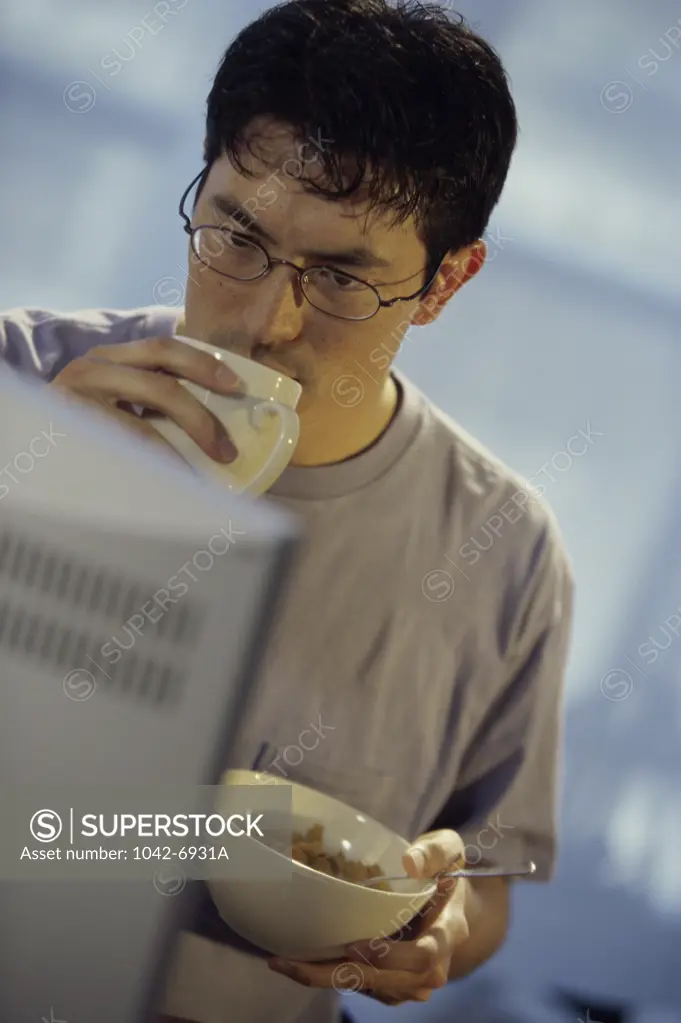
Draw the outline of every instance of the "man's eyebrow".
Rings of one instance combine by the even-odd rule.
[[[329,264],[363,268],[381,267],[386,268],[393,266],[391,262],[380,257],[369,248],[362,246],[356,246],[350,249],[335,252],[326,250],[301,250],[301,257],[323,265]],[[261,241],[274,245],[278,244],[277,240],[262,227],[246,207],[228,195],[217,195],[212,197],[211,203],[219,212],[233,220],[236,224],[257,237]]]

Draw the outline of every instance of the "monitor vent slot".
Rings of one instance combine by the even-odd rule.
[[[199,643],[201,628],[201,611],[176,578],[160,588],[157,582],[147,584],[41,541],[8,529],[0,530],[0,650],[46,668],[64,678],[87,678],[89,674],[97,689],[155,704],[179,700],[186,671],[184,666]]]
[[[14,587],[18,586],[55,600],[73,610],[106,620],[112,631],[116,631],[134,615],[143,615],[145,619],[144,632],[152,630],[158,638],[179,646],[194,645],[199,631],[199,616],[180,588],[182,582],[159,588],[158,584],[145,585],[103,568],[77,559],[68,552],[61,552],[13,532],[0,532],[0,587],[4,581]],[[158,620],[148,619],[146,614],[153,614]]]
[[[108,639],[105,635],[94,636],[36,611],[6,599],[0,601],[0,651],[5,650],[10,654],[39,664],[62,676],[67,685],[70,679],[74,684],[90,676],[96,688],[111,691],[152,703],[164,703],[177,700],[181,690],[182,675],[177,666],[160,657],[134,650],[126,651],[114,664],[102,664],[101,649]]]

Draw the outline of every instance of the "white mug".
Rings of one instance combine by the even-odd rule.
[[[176,335],[175,339],[212,355],[235,372],[244,385],[244,393],[225,395],[207,389],[184,379],[179,380],[224,426],[238,451],[237,459],[228,465],[217,462],[209,456],[172,420],[154,415],[149,421],[190,465],[217,478],[235,493],[246,492],[255,496],[265,493],[275,482],[291,460],[299,437],[299,420],[295,410],[302,392],[301,384],[268,367],[201,341]]]

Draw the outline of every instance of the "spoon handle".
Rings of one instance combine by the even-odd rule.
[[[452,878],[463,877],[467,878],[480,877],[501,877],[526,876],[534,874],[536,870],[536,864],[530,861],[528,864],[509,868],[499,867],[469,868],[440,874],[439,877]]]
[[[536,865],[533,861],[526,864],[513,867],[503,867],[499,866],[462,868],[454,871],[440,873],[437,878],[463,878],[486,877],[503,877],[526,876],[534,874],[536,870]],[[370,887],[378,883],[393,881],[414,880],[404,873],[403,875],[385,876],[377,877],[361,882],[361,886]],[[437,880],[433,878],[423,880]]]

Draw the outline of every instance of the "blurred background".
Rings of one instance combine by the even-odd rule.
[[[567,693],[561,861],[552,885],[520,885],[515,895],[515,923],[506,949],[473,979],[439,992],[427,1005],[388,1009],[358,996],[346,1000],[359,1023],[412,1020],[518,1023],[681,1020],[681,543],[681,422],[678,393],[681,370],[681,194],[678,187],[681,162],[681,4],[677,1],[574,0],[569,4],[536,0],[447,0],[498,47],[512,80],[523,132],[508,184],[488,233],[490,263],[428,331],[411,330],[397,363],[433,400],[521,473],[542,483],[561,524],[578,579],[576,618]],[[152,0],[124,0],[102,5],[85,0],[1,0],[0,52],[2,164],[0,308],[30,306],[62,310],[182,303],[186,246],[176,209],[181,192],[201,167],[204,104],[218,60],[234,34],[268,5],[236,0],[170,0],[165,22],[154,16]],[[567,442],[580,429],[592,437],[583,456],[569,454]]]

